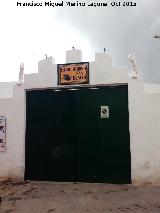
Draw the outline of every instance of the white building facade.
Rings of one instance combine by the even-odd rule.
[[[132,183],[160,183],[160,156],[159,152],[160,148],[160,115],[159,111],[160,107],[160,86],[158,85],[144,84],[141,78],[133,78],[128,76],[129,72],[127,67],[112,67],[112,57],[103,53],[97,53],[95,56],[95,61],[89,63],[89,85],[95,85],[128,84],[129,116],[130,145],[131,157],[131,177]],[[0,177],[8,177],[17,180],[23,180],[25,171],[25,142],[26,120],[26,90],[38,89],[55,88],[61,87],[57,83],[57,66],[53,57],[49,57],[38,62],[38,73],[26,74],[24,76],[24,84],[19,86],[16,82],[6,83],[0,83],[0,116],[4,116],[6,119],[6,152],[0,152]],[[82,55],[80,50],[72,50],[66,52],[66,63],[72,63],[81,62]]]

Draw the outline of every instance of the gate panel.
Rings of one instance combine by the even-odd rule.
[[[128,89],[127,85],[122,85],[118,86],[100,86],[96,89],[83,87],[76,90],[71,90],[66,88],[60,89],[61,91],[57,92],[54,90],[27,91],[27,114],[26,137],[26,171],[25,175],[26,179],[43,180],[68,181],[100,182],[117,183],[130,183],[131,181],[129,127],[128,100]],[[101,109],[102,105],[109,108],[109,118],[103,118]]]
[[[118,183],[131,183],[130,153],[129,130],[129,124],[128,101],[128,86],[119,86],[115,87],[102,88],[102,92],[99,96],[99,101],[104,105],[109,105],[109,119],[100,119],[99,125],[100,131],[100,143],[101,149],[100,157],[101,173],[100,178],[103,182]]]
[[[77,160],[78,176],[78,181],[92,181],[99,182],[122,183],[131,183],[130,166],[130,154],[129,131],[128,99],[128,87],[123,85],[124,86],[108,87],[99,87],[96,89],[84,88],[77,92],[75,96],[76,107],[76,123],[78,134],[78,155]],[[109,107],[109,118],[101,118],[101,106]]]
[[[74,117],[72,107],[74,110],[73,103],[73,97],[71,93],[68,94],[68,91],[64,91],[63,93],[57,92],[52,91],[54,90],[46,90],[42,91],[35,91],[27,92],[27,109],[26,150],[26,179],[47,180],[70,181],[75,181],[75,156]]]

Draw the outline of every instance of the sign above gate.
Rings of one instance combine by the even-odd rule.
[[[84,84],[89,83],[89,63],[87,62],[82,62],[80,63],[76,63],[62,64],[58,64],[57,68],[58,70],[58,85],[62,85],[77,84]]]

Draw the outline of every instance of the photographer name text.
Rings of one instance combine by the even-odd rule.
[[[132,1],[120,1],[102,2],[91,2],[89,3],[77,1],[70,1],[52,2],[53,1],[37,2],[32,1],[30,2],[23,2],[17,1],[17,7],[65,7],[63,6],[70,7],[109,7],[107,6],[116,7],[121,7],[119,6],[126,7],[134,7],[136,6],[136,2]]]

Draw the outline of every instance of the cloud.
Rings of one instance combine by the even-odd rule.
[[[43,8],[16,7],[16,0],[9,0],[7,1],[2,1],[0,4],[1,32],[0,39],[0,69],[0,81],[8,81],[17,80],[18,76],[19,68],[21,62],[24,61],[25,73],[37,72],[37,62],[46,56],[45,55],[46,53],[49,57],[51,55],[56,58],[56,63],[65,63],[65,51],[69,49],[73,46],[80,48],[81,46],[87,53],[90,48],[91,50],[89,43],[86,38],[86,36],[82,36],[75,30],[70,28],[66,22],[62,21],[60,17],[56,17],[56,8],[49,8],[41,7]]]
[[[69,49],[73,46],[76,48],[82,49],[85,61],[93,59],[94,53],[98,51],[102,52],[104,47],[106,48],[108,53],[112,55],[114,65],[128,65],[127,57],[130,51],[135,51],[137,54],[137,60],[141,74],[145,81],[157,83],[160,83],[160,39],[154,39],[153,36],[156,32],[160,32],[160,15],[159,11],[160,5],[160,0],[134,0],[137,2],[137,6],[132,8],[127,7],[87,8],[76,7],[48,8],[43,7],[41,8],[20,8],[16,6],[16,0],[10,0],[6,1],[1,1],[0,6],[1,31],[0,40],[0,55],[1,59],[0,64],[0,81],[7,80],[16,80],[18,75],[19,67],[22,60],[25,65],[25,72],[37,72],[37,61],[44,57],[44,54],[53,55],[56,59],[57,63],[65,63],[65,51]],[[92,2],[92,0],[83,0],[83,2]],[[111,2],[111,0],[100,0],[107,2]]]
[[[160,1],[158,0],[149,1],[143,0],[136,0],[137,6],[135,7],[118,7],[96,8],[66,8],[57,10],[57,20],[60,16],[62,21],[70,25],[71,29],[79,32],[80,35],[85,35],[89,41],[92,45],[93,50],[98,51],[103,51],[104,46],[113,57],[113,63],[116,65],[120,64],[121,65],[128,64],[127,56],[130,51],[135,51],[137,54],[137,61],[140,68],[141,74],[145,81],[149,82],[160,83],[160,39],[154,39],[153,36],[156,32],[160,32],[160,15],[159,11],[160,5]],[[86,0],[85,2],[91,2],[90,0]]]

